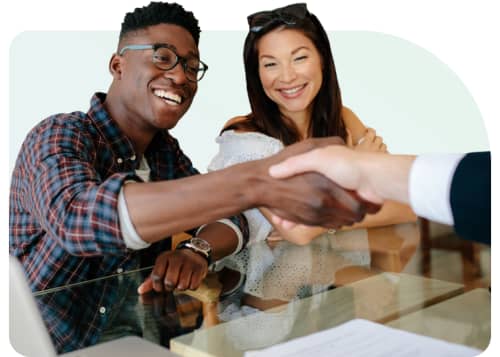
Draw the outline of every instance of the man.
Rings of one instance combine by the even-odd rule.
[[[89,111],[53,115],[40,123],[29,133],[20,151],[12,177],[10,200],[10,254],[20,258],[33,291],[37,291],[83,281],[156,263],[151,275],[140,288],[141,294],[150,290],[179,289],[196,289],[206,274],[210,263],[240,250],[248,239],[248,228],[242,215],[222,219],[251,207],[263,206],[282,216],[315,224],[325,219],[336,221],[339,226],[361,220],[367,211],[377,209],[318,174],[309,174],[283,181],[271,178],[268,174],[269,166],[287,157],[337,140],[318,140],[295,147],[269,159],[246,163],[224,170],[200,176],[169,132],[177,123],[190,106],[207,66],[199,58],[198,45],[200,29],[194,15],[176,4],[152,3],[126,15],[121,30],[117,51],[110,60],[109,67],[113,79],[107,94],[97,93],[92,97]],[[189,229],[198,236],[176,250],[171,250],[170,235]],[[60,301],[53,308],[63,322],[71,307],[71,301]],[[68,335],[67,326],[49,326],[52,336],[59,336],[60,347]],[[96,316],[85,316],[91,326],[95,326]]]
[[[458,235],[464,238],[490,244],[491,240],[491,165],[489,152],[481,152],[465,154],[429,154],[417,156],[403,155],[390,155],[352,151],[344,147],[329,146],[290,158],[279,164],[271,167],[270,174],[278,179],[312,171],[321,173],[347,189],[356,190],[360,196],[367,200],[379,203],[387,199],[410,204],[416,214],[438,222],[454,226]],[[293,223],[275,217],[276,222],[281,222],[286,228]]]

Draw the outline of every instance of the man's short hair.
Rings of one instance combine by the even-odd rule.
[[[197,46],[198,44],[201,31],[197,20],[192,12],[186,10],[180,5],[176,3],[156,2],[151,2],[150,4],[141,8],[137,8],[132,12],[127,13],[121,26],[120,36],[119,39],[122,40],[125,36],[131,32],[147,28],[147,27],[162,24],[172,24],[180,26],[186,29],[192,36]]]

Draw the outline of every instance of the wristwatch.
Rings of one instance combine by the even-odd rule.
[[[202,256],[206,259],[209,267],[211,263],[211,247],[210,243],[203,239],[198,237],[193,237],[193,238],[181,242],[177,245],[176,249],[189,249]]]

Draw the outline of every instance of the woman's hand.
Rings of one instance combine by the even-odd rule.
[[[347,145],[355,150],[361,151],[376,152],[383,152],[387,153],[387,146],[383,141],[382,137],[376,135],[375,130],[371,128],[367,128],[365,134],[358,140],[356,144],[353,143],[353,138],[349,130],[348,132],[347,141]]]
[[[280,241],[284,240],[284,239],[280,233],[275,229],[273,229],[269,235],[268,235],[266,239],[271,242],[272,241]]]

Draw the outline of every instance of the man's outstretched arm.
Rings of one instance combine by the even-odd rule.
[[[341,146],[329,146],[311,151],[288,159],[281,163],[270,168],[270,175],[277,178],[284,178],[307,172],[319,172],[346,189],[355,190],[363,198],[372,202],[380,203],[385,200],[392,200],[409,204],[409,193],[408,186],[410,170],[416,156],[406,155],[391,155],[367,152],[360,152]]]
[[[345,188],[357,191],[362,198],[374,202],[381,202],[385,200],[393,200],[405,203],[410,203],[417,215],[442,223],[455,226],[457,233],[465,238],[490,243],[491,170],[490,165],[490,152],[463,154],[426,154],[418,156],[404,155],[385,155],[374,153],[362,153],[338,146],[330,146],[308,152],[288,159],[270,168],[270,174],[277,178],[284,178],[305,172],[313,171],[321,173]],[[274,216],[275,222],[290,227],[295,223]]]
[[[239,164],[223,170],[171,181],[135,184],[126,185],[124,191],[131,220],[142,239],[147,242],[155,242],[168,235],[175,233],[240,212],[252,207],[267,207],[277,214],[287,219],[301,221],[311,225],[320,225],[327,224],[332,227],[352,224],[361,220],[367,212],[375,212],[378,208],[362,200],[354,193],[346,190],[317,173],[308,173],[291,177],[284,180],[275,179],[269,175],[269,167],[290,157],[323,146],[342,143],[340,138],[323,138],[304,141],[286,148],[278,154],[266,159]]]

